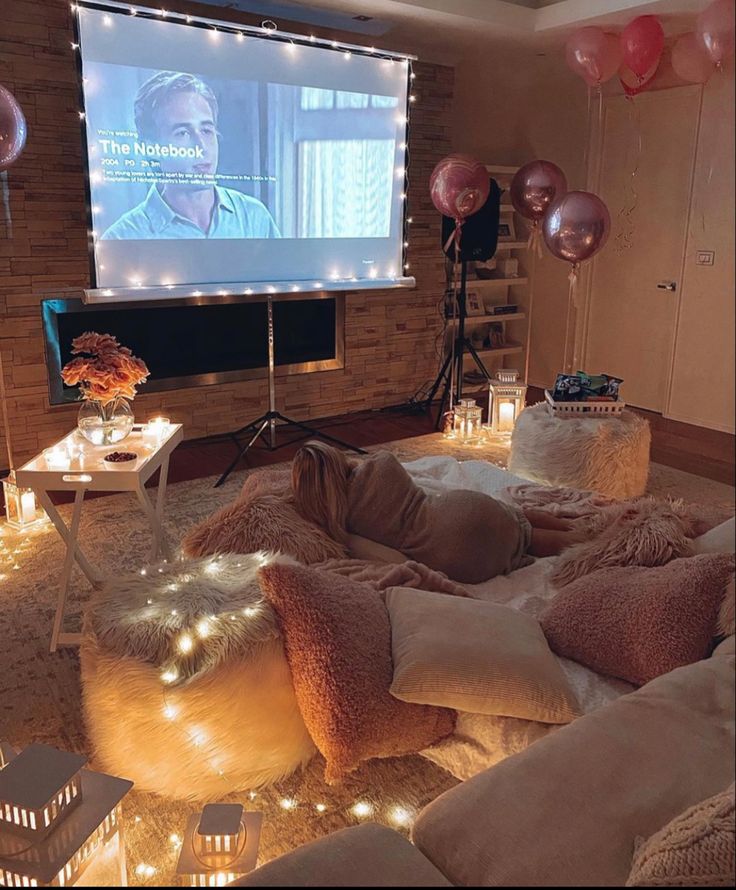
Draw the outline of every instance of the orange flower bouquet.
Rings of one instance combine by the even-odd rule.
[[[120,345],[113,335],[87,332],[72,340],[72,353],[77,357],[68,362],[61,371],[63,382],[69,386],[79,385],[81,396],[85,403],[80,410],[79,429],[86,438],[95,444],[113,444],[126,436],[133,427],[133,414],[126,400],[135,398],[137,388],[151,373],[142,360],[132,355],[131,350]]]

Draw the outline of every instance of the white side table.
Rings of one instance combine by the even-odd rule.
[[[75,561],[93,586],[99,586],[105,578],[89,561],[79,546],[77,538],[84,498],[87,491],[130,492],[135,494],[152,528],[153,538],[149,561],[162,557],[168,559],[171,553],[161,526],[170,454],[183,438],[182,424],[170,424],[158,439],[144,434],[142,426],[136,425],[130,435],[114,446],[95,446],[87,442],[75,430],[57,443],[54,448],[67,449],[67,443],[72,443],[78,453],[71,461],[68,469],[49,469],[43,454],[38,455],[16,471],[17,484],[32,489],[67,546],[50,646],[51,653],[65,645],[80,645],[81,633],[62,633],[65,606]],[[75,491],[75,498],[70,526],[65,524],[49,495],[50,491]],[[114,451],[133,451],[139,458],[128,463],[112,463],[104,461],[105,455]],[[160,473],[155,506],[146,492],[145,483],[159,469]]]

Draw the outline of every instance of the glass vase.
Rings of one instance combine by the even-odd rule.
[[[78,416],[78,428],[83,437],[92,444],[105,446],[115,444],[126,438],[132,430],[134,423],[134,417],[132,409],[128,401],[123,398],[117,398],[104,404],[94,400],[85,400],[81,405]]]

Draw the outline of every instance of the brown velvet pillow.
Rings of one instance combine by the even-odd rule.
[[[678,559],[660,567],[624,567],[601,569],[566,585],[540,617],[540,623],[552,650],[559,655],[575,660],[599,672],[641,685],[678,667],[698,661],[709,654],[716,633],[720,606],[734,567],[734,556],[726,554],[712,554]]]
[[[345,548],[331,538],[320,528],[304,519],[296,510],[289,498],[272,495],[262,495],[253,499],[244,498],[224,507],[188,532],[182,542],[183,553],[188,558],[197,558],[218,553],[251,553],[259,551],[278,552],[286,554],[305,564],[318,563],[347,556]]]
[[[262,589],[278,615],[298,703],[305,723],[316,745],[327,761],[325,780],[332,785],[369,758],[398,756],[419,751],[451,733],[455,722],[454,712],[443,708],[405,703],[394,698],[389,692],[393,676],[389,615],[381,595],[370,586],[347,578],[309,568],[275,562],[260,571]]]

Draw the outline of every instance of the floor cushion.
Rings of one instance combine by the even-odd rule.
[[[268,863],[235,882],[230,886],[251,887],[404,887],[448,887],[452,885],[417,849],[397,832],[374,823],[366,823],[361,825],[339,831],[302,846]]]
[[[563,486],[597,492],[619,499],[641,496],[646,488],[649,467],[650,431],[648,422],[632,411],[625,411],[618,417],[599,419],[588,417],[562,419],[551,414],[545,402],[525,408],[519,416],[512,435],[509,467],[510,471],[529,480],[551,486]]]
[[[145,573],[116,578],[94,596],[86,612],[80,655],[84,709],[89,736],[100,768],[133,780],[138,790],[155,792],[175,798],[202,799],[272,783],[293,772],[312,757],[316,750],[300,714],[275,614],[261,594],[256,572],[267,559],[253,555],[201,559],[149,567]]]
[[[528,887],[623,886],[629,874],[636,837],[649,837],[687,808],[722,790],[734,781],[734,656],[707,659],[673,671],[535,742],[530,747],[441,795],[419,814],[412,831],[413,842],[454,885],[474,887]]]
[[[732,517],[724,522],[714,527],[702,535],[694,539],[692,543],[694,554],[721,552],[734,553],[736,549],[736,518]]]

